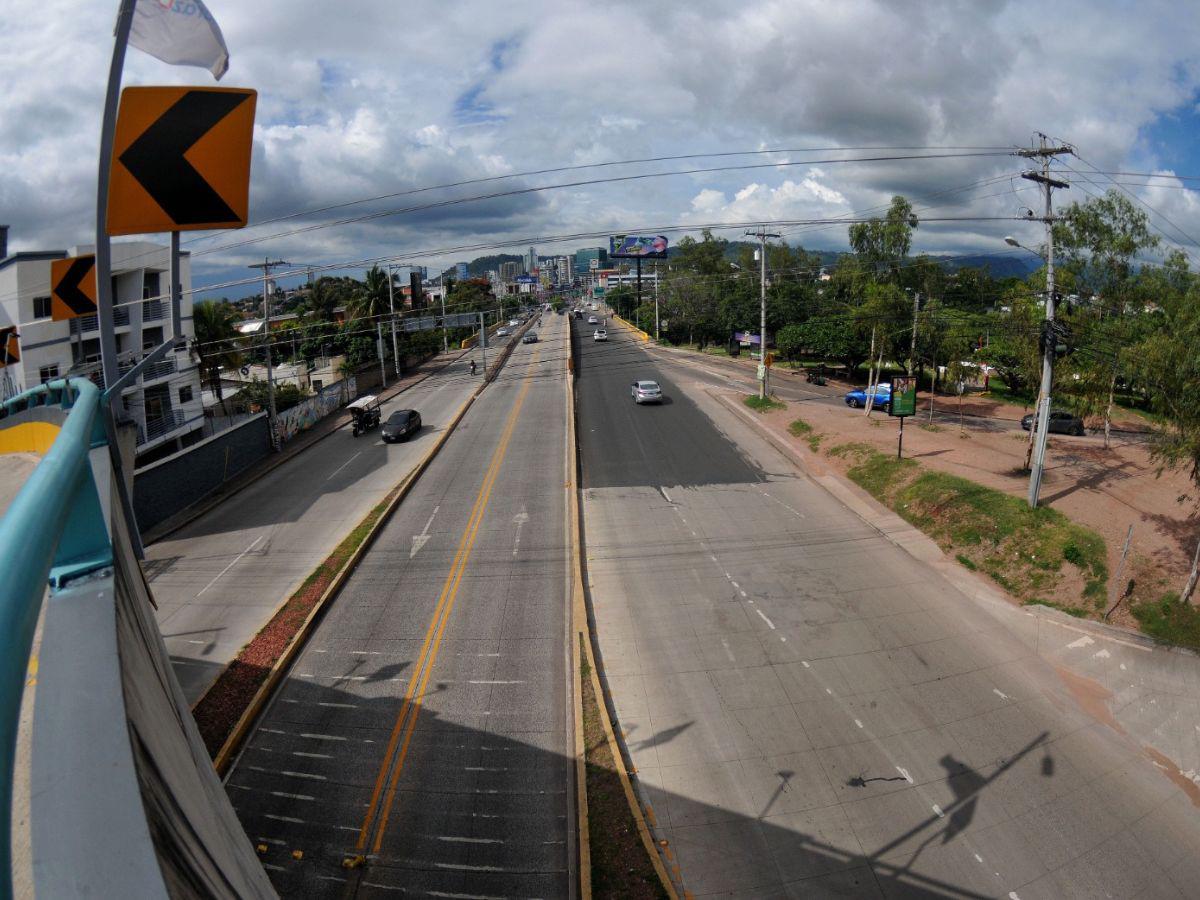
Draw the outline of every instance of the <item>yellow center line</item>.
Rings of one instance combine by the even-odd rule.
[[[356,845],[359,852],[366,846],[373,822],[380,811],[380,800],[390,770],[392,775],[380,818],[372,853],[379,851],[419,710],[437,655],[439,646],[479,529],[524,401],[532,382],[533,367],[541,353],[538,347],[532,357],[530,367],[483,480],[460,541],[450,571],[445,580],[418,656],[418,662],[390,736]],[[397,755],[396,750],[403,733],[403,742]]]

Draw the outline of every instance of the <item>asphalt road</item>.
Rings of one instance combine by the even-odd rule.
[[[243,646],[264,626],[276,609],[382,498],[410,472],[480,382],[469,374],[469,357],[464,357],[384,404],[383,417],[395,409],[414,408],[422,413],[423,429],[404,443],[384,444],[377,429],[357,439],[344,427],[295,456],[146,551],[146,568],[158,608],[157,617],[177,675],[188,701],[195,702]]]
[[[574,865],[573,748],[567,631],[569,607],[565,371],[567,325],[560,317],[548,317],[541,344],[519,346],[497,380],[484,391],[368,552],[299,657],[232,770],[226,787],[252,842],[267,846],[263,861],[282,896],[570,896]],[[365,856],[360,868],[342,868],[343,858]]]
[[[594,344],[581,333],[578,394],[587,570],[604,670],[658,839],[681,888],[698,897],[902,896],[1043,898],[1193,896],[1200,876],[1200,824],[1189,783],[1149,756],[1111,719],[1103,686],[1048,663],[1028,611],[969,599],[930,565],[903,551],[795,467],[740,416],[714,400],[693,368],[644,350],[627,331],[611,324],[609,344]],[[636,409],[628,393],[633,378],[658,379],[670,404]],[[1098,658],[1111,656],[1102,642],[1063,630],[1059,643]]]

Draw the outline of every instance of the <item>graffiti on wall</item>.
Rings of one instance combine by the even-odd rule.
[[[285,443],[298,434],[308,429],[356,396],[356,379],[352,376],[327,387],[314,396],[278,416],[276,422],[277,433],[280,444]]]

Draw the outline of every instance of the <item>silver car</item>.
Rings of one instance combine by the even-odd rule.
[[[635,381],[631,386],[631,393],[634,400],[635,404],[652,403],[661,403],[663,399],[661,389],[657,382],[648,380]]]

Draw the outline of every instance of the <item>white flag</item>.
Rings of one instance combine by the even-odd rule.
[[[130,44],[169,64],[196,66],[209,69],[218,81],[228,69],[229,54],[219,27],[201,0],[136,0],[129,40]]]

